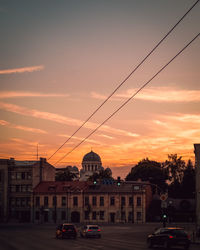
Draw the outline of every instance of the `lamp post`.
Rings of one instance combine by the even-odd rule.
[[[166,227],[167,217],[167,203],[166,201],[168,197],[168,192],[164,192],[157,184],[152,183],[148,183],[144,185],[149,185],[155,187],[156,187],[156,194],[158,194],[158,190],[160,191],[160,195],[161,205],[160,209],[161,213],[162,216],[161,216],[163,224],[163,227]]]

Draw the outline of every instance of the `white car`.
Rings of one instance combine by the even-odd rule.
[[[80,236],[83,237],[87,238],[88,237],[96,237],[101,238],[101,230],[99,226],[97,225],[86,225],[82,227],[81,226],[80,232]]]

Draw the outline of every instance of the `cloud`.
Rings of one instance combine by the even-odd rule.
[[[162,87],[160,88],[153,88],[145,89],[140,92],[135,97],[135,99],[150,101],[157,102],[200,102],[200,90],[185,90],[177,89],[166,87]],[[117,94],[113,96],[113,100],[117,100],[126,99],[130,98],[137,90],[138,89],[129,89],[124,93]],[[102,95],[95,92],[91,92],[91,96],[96,99],[105,100],[107,96]]]
[[[44,69],[44,66],[42,65],[38,65],[40,66],[34,66],[28,67],[18,68],[10,69],[0,70],[0,75],[3,74],[8,74],[21,73],[30,72],[39,71]]]
[[[102,142],[96,141],[98,140],[86,139],[86,142],[98,144],[102,144]],[[74,139],[81,141],[85,139],[83,137],[79,137],[73,136],[73,140]],[[72,135],[61,134],[59,135],[57,136],[59,136],[67,138],[68,138]]]
[[[43,130],[39,129],[33,128],[28,127],[14,124],[12,124],[4,120],[0,120],[0,125],[9,127],[10,128],[18,129],[21,130],[34,133],[46,134],[47,132]]]
[[[67,94],[52,94],[50,93],[46,94],[35,92],[28,92],[12,91],[1,91],[0,94],[0,99],[12,98],[21,97],[66,97],[70,95]]]
[[[64,116],[57,114],[48,112],[44,112],[33,109],[30,109],[16,105],[2,102],[0,102],[0,109],[15,113],[22,115],[29,116],[41,119],[43,119],[51,121],[58,123],[65,124],[73,126],[78,126],[82,125],[83,121]],[[116,129],[106,125],[104,125],[98,130],[101,131],[108,132],[112,134],[122,135],[130,137],[136,137],[140,136],[138,134],[119,129]],[[85,128],[91,129],[95,129],[99,124],[89,122],[85,124]]]
[[[97,136],[103,137],[109,139],[115,139],[112,137],[104,134],[100,134]]]

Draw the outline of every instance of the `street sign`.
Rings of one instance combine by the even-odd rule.
[[[168,194],[166,193],[164,193],[160,195],[160,199],[161,201],[165,201],[168,197]]]
[[[165,201],[161,201],[161,208],[167,208],[167,202]]]

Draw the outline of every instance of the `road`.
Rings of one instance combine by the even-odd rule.
[[[161,226],[157,224],[142,224],[110,225],[106,225],[102,226],[102,238],[98,239],[91,238],[87,239],[78,237],[76,240],[72,239],[67,239],[59,240],[55,238],[55,225],[46,225],[18,224],[12,225],[9,224],[5,225],[0,225],[0,250],[49,250],[70,249],[93,250],[98,250],[102,249],[107,250],[113,249],[120,250],[147,250],[146,242],[146,238],[148,234],[152,232],[155,228]],[[189,250],[196,250],[200,248],[200,245],[192,244]],[[161,250],[163,248],[157,248],[157,250]]]

